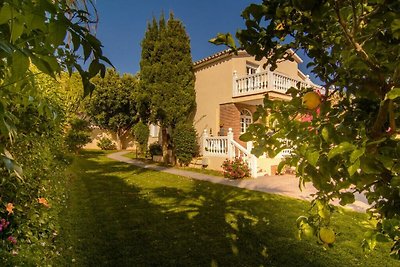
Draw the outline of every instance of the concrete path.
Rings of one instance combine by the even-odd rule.
[[[316,189],[311,184],[307,184],[305,188],[301,191],[299,190],[298,183],[298,179],[293,175],[285,175],[263,176],[256,179],[234,180],[229,180],[225,178],[188,171],[165,167],[152,164],[147,164],[143,162],[122,156],[130,151],[122,151],[107,155],[111,159],[130,164],[147,169],[159,171],[182,176],[205,181],[248,189],[251,190],[278,194],[304,200],[311,200],[314,198],[310,195],[316,192]],[[345,207],[362,212],[366,210],[369,206],[366,199],[363,195],[356,195],[356,201],[352,204]],[[332,204],[338,204],[336,201]]]

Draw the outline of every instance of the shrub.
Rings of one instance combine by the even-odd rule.
[[[223,173],[225,178],[234,179],[242,179],[246,177],[250,177],[250,170],[248,164],[241,158],[236,157],[232,160],[227,159],[222,163]]]
[[[199,147],[197,143],[197,134],[192,124],[185,124],[178,124],[174,131],[173,138],[175,149],[175,154],[181,165],[187,166],[191,161],[198,153]]]
[[[97,143],[97,146],[103,150],[112,150],[116,149],[116,147],[115,143],[110,140],[109,138],[105,137],[101,138]]]
[[[133,134],[135,138],[135,139],[139,144],[139,146],[140,152],[145,154],[147,150],[147,145],[150,132],[149,127],[141,121],[140,120],[133,128]]]
[[[70,127],[67,132],[66,134],[65,141],[67,146],[70,151],[76,152],[83,147],[83,146],[91,141],[90,133],[89,122],[86,121],[82,119],[75,117],[69,121],[70,125]]]
[[[149,151],[151,156],[160,155],[162,155],[162,146],[158,143],[156,142],[149,145]]]

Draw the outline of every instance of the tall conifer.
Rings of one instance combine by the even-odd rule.
[[[143,98],[147,100],[149,105],[149,117],[150,122],[155,123],[161,126],[162,134],[162,142],[164,157],[166,161],[166,156],[168,144],[174,145],[171,139],[171,134],[179,122],[185,122],[191,119],[195,110],[195,96],[194,83],[195,79],[191,57],[190,40],[181,21],[175,19],[172,13],[166,23],[163,14],[157,24],[154,19],[151,25],[149,24],[144,38],[142,42],[142,53],[140,81]]]

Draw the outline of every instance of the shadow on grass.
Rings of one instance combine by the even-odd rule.
[[[68,265],[85,266],[316,266],[342,266],[344,261],[359,264],[357,256],[331,251],[329,255],[313,242],[298,241],[294,238],[295,228],[294,221],[301,211],[308,207],[306,203],[281,197],[247,191],[221,185],[216,185],[152,171],[105,159],[103,153],[86,152],[77,159],[75,168],[78,175],[71,182],[69,203],[66,210],[62,230],[66,245],[65,259]]]

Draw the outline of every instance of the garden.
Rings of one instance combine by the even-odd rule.
[[[232,187],[193,180],[187,178],[140,168],[124,163],[114,161],[106,157],[107,152],[85,151],[77,156],[69,172],[69,196],[62,212],[60,238],[57,244],[63,248],[61,264],[71,266],[113,265],[124,266],[147,266],[151,265],[174,266],[339,266],[346,262],[346,266],[381,266],[383,262],[388,266],[400,266],[398,262],[388,256],[388,244],[369,254],[365,254],[360,246],[364,232],[370,228],[366,214],[347,211],[340,209],[334,216],[334,225],[338,232],[336,244],[331,248],[326,248],[317,243],[312,237],[300,241],[296,236],[297,232],[296,219],[300,212],[307,212],[310,203],[281,196],[245,190]]]
[[[90,266],[94,265],[141,266],[399,266],[400,248],[400,133],[397,126],[400,122],[400,58],[400,5],[395,1],[314,1],[266,0],[249,6],[241,13],[247,28],[237,33],[238,46],[231,34],[220,34],[211,42],[227,45],[233,53],[243,49],[257,59],[266,58],[272,71],[281,59],[292,60],[292,50],[303,50],[311,60],[309,66],[324,85],[325,92],[318,94],[300,86],[289,88],[290,101],[273,101],[267,97],[254,114],[253,123],[241,137],[241,141],[254,141],[253,154],[274,157],[289,143],[294,153],[279,165],[279,170],[292,166],[302,185],[310,181],[318,191],[311,203],[285,197],[202,182],[113,161],[106,157],[107,151],[81,150],[90,141],[93,127],[114,133],[117,143],[102,137],[97,144],[104,150],[123,149],[126,138],[134,138],[140,154],[157,154],[166,163],[186,167],[198,153],[199,147],[193,120],[196,109],[193,66],[189,37],[182,22],[171,13],[149,22],[141,45],[140,75],[120,74],[103,53],[101,42],[92,31],[98,19],[93,1],[3,0],[0,5],[0,191],[0,260],[2,266]],[[371,206],[367,214],[332,207],[329,200],[338,199],[343,206],[354,202],[356,193],[364,193]],[[225,177],[238,180],[249,175],[248,167],[239,159],[224,162]],[[161,142],[147,147],[150,124],[159,126]]]

